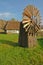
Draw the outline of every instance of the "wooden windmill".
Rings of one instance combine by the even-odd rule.
[[[32,47],[36,46],[37,43],[36,40],[37,42],[36,38],[36,34],[37,32],[40,28],[40,14],[38,9],[32,5],[28,5],[24,10],[23,15],[23,19],[20,25],[20,29],[19,40],[19,45],[26,47],[27,46],[28,47]]]

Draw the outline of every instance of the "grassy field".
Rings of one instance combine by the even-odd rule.
[[[29,49],[30,48],[26,48],[20,47],[18,45],[18,35],[16,34],[0,34],[0,65],[43,65],[43,38],[39,38],[38,41],[37,47]]]

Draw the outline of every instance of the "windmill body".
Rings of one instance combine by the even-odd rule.
[[[40,27],[40,15],[39,10],[35,7],[31,5],[28,5],[24,10],[23,15],[23,19],[20,25],[20,29],[19,42],[20,45],[26,47],[27,46],[28,47],[32,47],[36,46],[37,42],[36,35],[37,31],[40,29],[39,25]]]

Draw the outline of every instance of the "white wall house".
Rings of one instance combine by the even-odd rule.
[[[8,30],[5,32],[10,33],[15,33],[19,34],[19,30]]]
[[[17,33],[18,34],[19,33],[20,23],[20,22],[19,22],[12,21],[8,22],[5,29],[6,29],[6,33]]]

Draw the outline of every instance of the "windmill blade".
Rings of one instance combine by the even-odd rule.
[[[32,21],[32,25],[33,24],[39,29],[40,29],[39,26],[34,22],[36,21]]]
[[[37,11],[35,16],[37,17],[37,15],[40,15],[39,10]]]
[[[35,31],[37,32],[39,30],[35,25]]]
[[[23,19],[28,19],[28,17],[23,15]]]
[[[26,7],[24,12],[27,12],[30,17],[32,16],[32,15],[28,8],[27,9]]]
[[[23,15],[28,17],[31,18],[31,17],[30,13],[29,16],[27,12],[26,12],[24,13],[23,14]]]
[[[28,8],[27,9],[30,11],[31,15],[37,16],[35,15],[37,15],[39,11],[38,12],[37,8],[33,7],[35,6],[30,5],[26,7]]]
[[[31,21],[29,17],[28,19],[23,19],[22,23],[26,23]]]
[[[38,16],[37,15],[39,12],[39,10],[36,10],[38,9],[33,7],[33,12],[34,10],[33,14],[34,16]]]
[[[30,26],[30,25],[26,28],[26,32],[27,32]]]
[[[22,27],[25,28],[29,25],[31,24],[29,23],[27,23]]]
[[[28,6],[24,9],[23,16],[23,21],[22,19],[23,26],[25,29],[27,31],[31,29],[31,30],[34,29],[35,29],[34,32],[39,30],[40,28],[39,24],[40,26],[40,15],[39,10],[35,7],[31,5],[30,5]],[[32,27],[33,27],[33,28],[32,29]],[[31,31],[30,30],[30,32],[31,32]],[[32,32],[33,32],[33,31],[32,30]]]
[[[28,23],[28,21],[24,21],[21,23],[25,24],[23,23]]]
[[[25,8],[24,13],[23,11],[23,15],[25,15],[30,18],[31,18],[32,15],[28,9],[29,8]]]
[[[40,28],[35,22],[35,26],[36,25],[39,30]]]
[[[31,5],[27,6],[27,7],[30,12],[32,16],[33,14],[33,7],[34,6]]]
[[[41,20],[40,15],[38,15],[36,16],[37,20],[37,25],[40,25]]]

